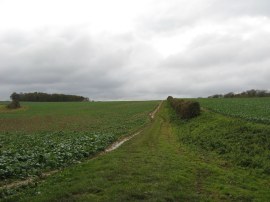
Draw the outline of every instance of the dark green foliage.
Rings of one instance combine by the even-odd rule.
[[[12,93],[10,97],[12,100],[12,102],[7,105],[7,108],[10,109],[15,109],[20,108],[19,97],[19,93],[18,95],[15,91],[14,93]]]
[[[230,92],[226,94],[222,95],[223,94],[217,94],[207,97],[210,98],[224,98],[222,97],[227,98],[243,98],[260,97],[270,97],[270,92],[266,90],[258,90],[250,89],[252,90],[248,90],[240,93],[236,93]]]
[[[168,96],[167,101],[170,102],[174,99],[173,98],[172,96]]]
[[[200,113],[200,105],[198,102],[189,100],[182,100],[176,99],[171,96],[170,95],[167,99],[167,100],[174,109],[178,115],[180,115],[182,119],[189,119],[198,116]]]
[[[13,140],[13,144],[6,149],[1,151],[0,160],[0,179],[15,178],[22,178],[33,175],[38,175],[41,171],[55,169],[69,165],[92,155],[99,151],[101,151],[114,141],[117,137],[113,134],[106,134],[90,132],[80,132],[76,131],[72,132],[64,132],[60,131],[58,132],[45,132],[38,135],[30,135],[21,133],[15,134],[10,134],[10,136],[16,136],[17,138]],[[7,134],[2,134],[0,139],[3,140]]]
[[[230,92],[226,94],[225,93],[224,98],[233,98],[235,96],[233,92]]]
[[[15,109],[20,108],[20,104],[19,101],[15,100],[17,101],[13,101],[7,105],[7,108],[10,109]]]
[[[183,119],[188,119],[198,116],[200,113],[200,106],[198,102],[190,101],[182,101],[180,107],[180,114]]]
[[[14,101],[19,101],[19,99],[20,95],[15,92],[11,94],[10,98]]]
[[[88,98],[81,96],[72,95],[58,94],[50,94],[38,92],[33,92],[35,93],[23,93],[17,94],[20,101],[40,102],[76,102],[89,101],[89,98]]]

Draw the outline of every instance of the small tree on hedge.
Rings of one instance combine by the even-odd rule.
[[[20,108],[19,97],[19,93],[18,95],[15,91],[14,93],[12,93],[10,97],[12,101],[11,103],[7,105],[7,108],[11,109],[15,109]]]

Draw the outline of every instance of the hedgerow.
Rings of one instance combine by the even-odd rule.
[[[170,95],[167,99],[167,100],[172,107],[176,112],[182,119],[189,119],[198,116],[200,113],[200,105],[199,103],[195,101],[187,100],[176,99],[171,96]]]

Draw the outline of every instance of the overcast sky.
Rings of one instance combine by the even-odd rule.
[[[34,92],[61,93],[82,95],[97,100],[121,100],[164,99],[169,95],[180,97],[195,97],[212,95],[216,93],[237,92],[252,89],[270,89],[270,0],[113,0],[0,0],[0,100],[7,100],[12,92]]]

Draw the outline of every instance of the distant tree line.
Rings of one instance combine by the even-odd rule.
[[[270,91],[264,90],[258,90],[250,89],[252,90],[248,90],[240,93],[236,93],[230,92],[226,94],[217,94],[207,97],[210,98],[244,98],[261,97],[270,97]]]
[[[56,94],[50,94],[39,92],[35,92],[31,93],[18,93],[20,94],[15,93],[15,96],[17,96],[19,101],[23,101],[38,102],[76,102],[89,101],[89,98],[88,98],[81,96],[74,95]]]

